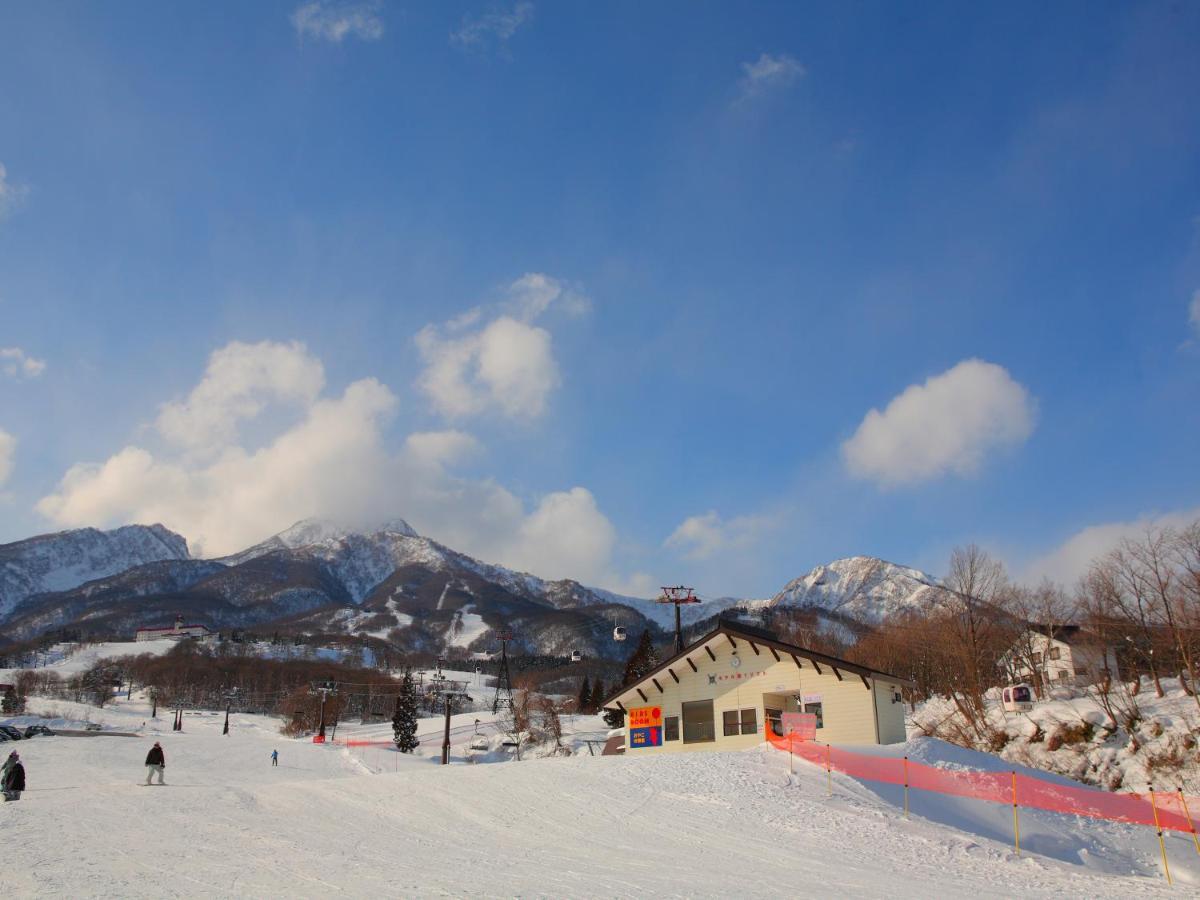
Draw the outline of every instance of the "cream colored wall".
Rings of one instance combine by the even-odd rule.
[[[702,647],[688,655],[699,670],[695,674],[684,659],[670,666],[681,681],[677,684],[666,670],[655,676],[664,690],[661,694],[650,681],[641,687],[648,699],[644,702],[634,690],[618,698],[627,709],[656,705],[662,707],[663,717],[680,716],[680,739],[655,748],[630,748],[626,726],[626,752],[635,755],[696,750],[735,750],[754,746],[765,740],[763,694],[780,692],[822,695],[825,726],[816,732],[818,741],[847,744],[876,742],[875,711],[871,692],[856,673],[843,672],[840,682],[829,666],[822,664],[819,676],[812,662],[802,657],[800,670],[790,657],[781,653],[778,663],[769,649],[759,644],[757,657],[746,640],[735,638],[741,665],[735,669],[731,664],[734,649],[724,635],[711,643],[716,660],[712,661]],[[682,702],[713,699],[715,742],[683,743]],[[723,711],[755,708],[757,734],[723,737]],[[880,704],[881,726],[880,741],[885,728],[893,740],[903,740],[903,704]],[[708,675],[718,676],[716,685],[709,685]],[[899,711],[899,726],[895,724],[893,708]],[[875,690],[886,689],[882,681]]]
[[[883,681],[875,681],[876,712],[879,724],[879,743],[884,744],[898,743],[907,740],[905,722],[905,705],[903,701],[893,702],[893,698],[899,691],[899,685]]]

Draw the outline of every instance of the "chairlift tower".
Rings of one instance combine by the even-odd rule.
[[[511,630],[506,628],[499,632],[497,636],[501,643],[501,659],[497,679],[497,685],[492,708],[493,714],[497,714],[501,707],[511,708],[513,704],[512,688],[507,659],[507,643],[513,640],[513,634]]]
[[[326,701],[328,696],[337,694],[337,687],[336,682],[330,681],[318,683],[313,683],[309,690],[310,695],[315,695],[319,693],[321,697],[320,720],[318,738],[317,742],[324,743],[326,735],[325,730],[326,725],[325,714]]]
[[[675,608],[675,649],[678,654],[684,650],[682,634],[680,608],[681,604],[688,604],[701,603],[700,599],[695,596],[693,588],[680,586],[662,587],[662,595],[654,601],[661,604],[673,604]]]

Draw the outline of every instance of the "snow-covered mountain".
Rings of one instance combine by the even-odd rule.
[[[37,594],[68,590],[92,580],[120,573],[135,566],[165,560],[187,560],[189,556],[186,539],[156,523],[150,526],[130,525],[107,531],[88,528],[43,535],[0,546],[0,621],[8,616],[20,603]]]
[[[130,526],[107,533],[90,529],[40,537],[0,547],[0,619],[7,637],[21,640],[67,625],[95,634],[130,635],[138,626],[168,623],[179,613],[213,627],[356,635],[383,640],[411,650],[490,649],[500,628],[515,631],[515,652],[622,656],[628,649],[611,638],[617,625],[634,634],[647,626],[662,638],[674,628],[673,607],[586,586],[572,580],[551,580],[474,559],[417,533],[407,522],[399,519],[362,529],[311,518],[240,552],[217,560],[190,559],[184,539],[160,526]],[[695,632],[725,613],[776,617],[807,611],[845,642],[905,611],[944,602],[949,595],[933,578],[917,570],[869,557],[850,557],[818,567],[791,582],[770,599],[709,598],[681,609],[683,625]]]
[[[753,607],[812,609],[839,614],[871,626],[879,626],[891,618],[906,611],[926,609],[947,602],[952,595],[931,576],[916,569],[902,566],[873,557],[855,556],[818,566],[805,575],[792,580],[771,599],[747,604]]]

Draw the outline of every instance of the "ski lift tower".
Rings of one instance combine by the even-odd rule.
[[[454,705],[460,701],[470,701],[471,697],[465,692],[465,683],[449,680],[443,676],[437,683],[435,690],[444,703],[444,734],[442,748],[441,764],[446,766],[449,762],[451,717]]]
[[[673,604],[675,608],[675,648],[677,653],[682,652],[684,647],[682,635],[680,609],[681,604],[692,604],[702,602],[694,594],[694,589],[682,586],[662,587],[662,594],[655,602],[662,604]]]
[[[507,644],[513,640],[513,634],[511,629],[505,628],[496,635],[501,643],[501,659],[497,679],[497,685],[492,708],[493,714],[497,713],[501,707],[512,708],[513,702],[512,690],[506,652]]]

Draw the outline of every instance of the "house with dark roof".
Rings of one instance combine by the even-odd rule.
[[[766,728],[782,736],[785,725],[803,713],[816,741],[846,744],[885,744],[906,740],[902,691],[911,681],[864,665],[832,657],[783,641],[771,633],[737,622],[722,620],[711,631],[634,682],[620,688],[604,701],[604,708],[623,712],[626,753],[745,749],[766,740]]]

